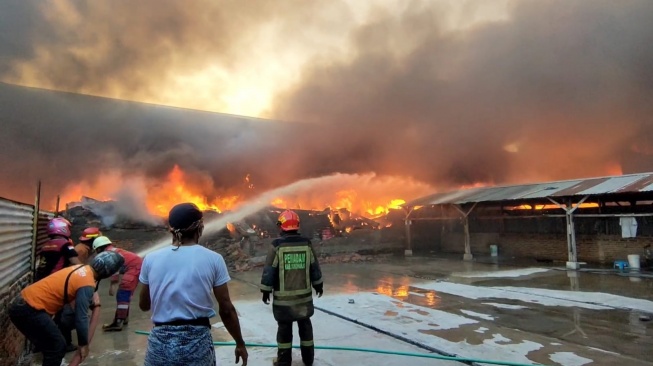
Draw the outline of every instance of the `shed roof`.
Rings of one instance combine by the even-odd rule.
[[[444,193],[438,193],[417,199],[405,204],[407,207],[427,205],[452,204],[511,201],[563,197],[648,192],[653,191],[653,172],[627,175],[550,182],[520,185],[475,188]]]

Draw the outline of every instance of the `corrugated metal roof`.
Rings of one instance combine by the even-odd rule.
[[[613,194],[644,192],[653,191],[653,173],[642,173],[629,175],[560,181],[522,185],[476,188],[445,193],[438,193],[414,200],[404,205],[408,207],[426,205],[451,204],[460,204],[480,202],[496,202],[534,199],[550,197],[560,197]]]

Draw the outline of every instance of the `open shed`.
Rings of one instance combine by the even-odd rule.
[[[546,260],[566,260],[568,268],[578,268],[581,261],[592,262],[606,262],[617,259],[622,259],[628,254],[642,252],[645,246],[653,243],[653,173],[636,174],[520,185],[475,188],[444,193],[438,193],[411,201],[404,205],[406,212],[406,253],[410,255],[414,250],[425,252],[463,252],[465,260],[472,260],[474,252],[486,254],[494,244],[507,254]]]

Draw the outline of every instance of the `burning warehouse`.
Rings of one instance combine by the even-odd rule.
[[[650,272],[623,268],[653,240],[653,173],[653,155],[652,0],[565,0],[529,1],[494,0],[332,1],[124,1],[22,0],[0,4],[0,198],[0,252],[0,366],[43,358],[43,365],[59,365],[65,349],[66,364],[75,366],[86,356],[88,364],[169,364],[186,357],[207,356],[202,364],[233,362],[234,352],[254,365],[291,365],[290,356],[315,365],[445,366],[454,364],[651,365],[653,301]],[[62,320],[66,301],[65,277],[74,271],[76,345]],[[99,316],[98,302],[116,305],[113,332],[98,332],[88,347]],[[91,268],[76,266],[75,253],[108,250],[114,246],[134,255],[105,254]],[[50,270],[57,282],[34,283],[36,269]],[[583,263],[616,263],[619,268],[580,268]],[[179,334],[202,340],[198,353]],[[293,321],[299,322],[300,338],[292,342]],[[213,349],[212,339],[237,343]],[[121,256],[133,264],[122,276]],[[277,319],[291,309],[301,316]],[[43,352],[34,355],[25,336]],[[113,289],[127,277],[130,287]],[[171,207],[189,202],[170,217]],[[69,221],[52,219],[63,210]],[[142,311],[128,309],[133,298]],[[254,351],[251,343],[273,349]],[[187,301],[201,292],[201,302]]]
[[[443,252],[464,254],[464,259],[470,260],[475,256],[497,256],[507,258],[516,257],[547,261],[567,262],[569,268],[578,268],[580,262],[599,263],[611,263],[617,260],[626,260],[629,255],[640,255],[644,261],[645,248],[653,244],[653,173],[636,174],[587,179],[581,179],[504,187],[482,187],[427,196],[410,202],[406,204],[407,251],[425,254]]]

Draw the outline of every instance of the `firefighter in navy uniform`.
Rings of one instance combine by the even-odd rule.
[[[310,318],[314,313],[312,287],[320,298],[323,293],[323,281],[319,263],[309,239],[302,237],[299,233],[299,217],[294,211],[286,210],[279,216],[277,224],[281,230],[281,237],[274,240],[268,252],[261,282],[261,291],[263,295],[263,302],[268,305],[271,292],[273,296],[273,313],[278,325],[277,339],[278,347],[278,356],[273,365],[280,366],[290,366],[292,361],[292,333],[293,321],[298,323],[302,361],[306,365],[312,365],[314,360],[314,348],[312,324]]]

